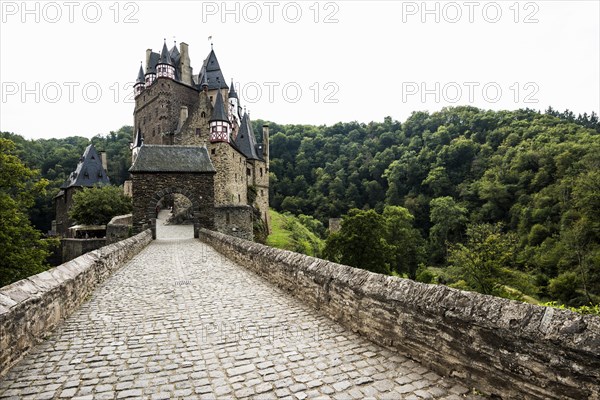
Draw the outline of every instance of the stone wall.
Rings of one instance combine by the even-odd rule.
[[[236,150],[229,144],[222,142],[218,142],[209,144],[210,157],[216,170],[215,179],[215,206],[242,205],[247,205],[247,189],[248,185],[247,172],[247,161],[244,155]]]
[[[106,236],[107,244],[114,243],[125,239],[129,237],[133,222],[132,221],[132,214],[128,214],[124,215],[118,216],[113,217],[107,225]]]
[[[61,241],[61,247],[62,263],[66,262],[78,257],[86,253],[97,249],[105,246],[107,241],[106,238],[90,238],[86,239],[66,238],[62,238]]]
[[[151,240],[151,231],[145,231],[131,238],[102,248],[86,254],[52,269],[19,281],[0,289],[0,375],[4,373],[30,349],[39,342],[82,304],[95,289],[99,285],[126,262],[143,249]]]
[[[253,240],[253,211],[251,206],[224,206],[215,208],[215,230],[222,233],[248,240]]]
[[[187,106],[189,111],[194,108],[198,100],[198,90],[192,87],[168,78],[161,77],[156,79],[152,85],[135,98],[134,123],[134,134],[139,128],[143,134],[145,144],[172,144],[173,136],[162,136],[161,133],[173,133],[176,131],[179,121],[181,106]]]
[[[600,318],[596,316],[584,316],[568,311],[531,305],[494,297],[382,275],[287,251],[277,249],[214,232],[201,230],[201,239],[229,258],[245,266],[276,285],[310,304],[324,314],[379,344],[397,349],[444,375],[458,377],[484,393],[512,399],[600,399]]]

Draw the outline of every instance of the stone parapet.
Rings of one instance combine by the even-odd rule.
[[[363,335],[378,344],[397,349],[444,375],[457,377],[484,393],[502,398],[555,399],[600,399],[600,317],[583,315],[568,311],[532,305],[495,297],[373,273],[288,251],[277,249],[207,230],[201,230],[201,239],[227,257],[248,268],[267,280],[311,305],[330,318]]]
[[[85,254],[59,266],[1,288],[0,289],[0,375],[4,373],[30,349],[42,340],[85,301],[102,282],[151,242],[151,231],[144,231],[138,235]]]

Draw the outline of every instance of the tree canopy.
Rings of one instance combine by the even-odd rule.
[[[42,239],[41,233],[31,226],[27,212],[35,203],[36,197],[43,196],[48,180],[40,179],[37,171],[27,168],[16,155],[16,145],[11,141],[0,137],[0,281],[0,287],[34,274],[41,272],[47,268],[46,259],[50,254],[51,245],[56,243]]]
[[[132,199],[124,195],[122,188],[114,186],[106,185],[89,188],[85,188],[74,193],[73,198],[73,205],[69,211],[69,217],[80,224],[93,225],[106,225],[113,217],[130,213],[132,209]]]

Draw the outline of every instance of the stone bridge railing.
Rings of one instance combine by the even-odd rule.
[[[479,294],[382,275],[283,250],[276,249],[211,231],[201,230],[201,239],[229,258],[244,266],[314,307],[324,314],[379,344],[397,349],[444,375],[455,376],[486,394],[509,399],[600,399],[600,318],[596,316],[583,316],[569,311],[542,307]]]
[[[0,376],[5,372],[33,346],[38,343],[62,321],[82,304],[96,287],[146,246],[151,240],[151,232],[147,230],[133,237],[101,248],[78,257],[57,267],[14,283],[0,289]]]

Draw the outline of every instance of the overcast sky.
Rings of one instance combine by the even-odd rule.
[[[41,2],[1,1],[0,48],[0,131],[9,131],[31,138],[64,137],[74,135],[89,137],[133,124],[132,86],[147,47],[160,52],[165,37],[170,48],[174,41],[188,43],[195,74],[210,50],[210,36],[227,82],[233,78],[251,116],[280,123],[333,124],[340,121],[382,121],[386,115],[403,122],[415,110],[435,111],[450,105],[472,105],[487,109],[547,108],[570,109],[577,113],[600,111],[600,7],[597,1],[458,1],[454,2],[420,1],[297,1],[217,2],[205,1],[69,1]]]

